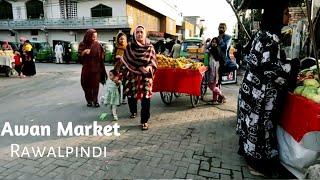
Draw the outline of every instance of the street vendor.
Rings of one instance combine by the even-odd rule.
[[[281,108],[284,101],[283,97],[288,87],[288,79],[291,68],[290,64],[286,64],[285,58],[280,58],[280,42],[281,30],[283,26],[288,24],[290,16],[286,0],[273,0],[269,3],[269,6],[264,8],[264,13],[262,17],[261,28],[256,35],[253,40],[250,53],[245,60],[248,65],[248,67],[243,79],[240,89],[238,101],[237,128],[237,133],[239,136],[239,149],[238,153],[244,157],[249,167],[251,174],[256,175],[279,178],[275,173],[280,168],[278,146],[276,134],[276,129],[279,119]]]
[[[13,50],[11,46],[8,42],[9,41],[4,41],[4,42],[2,46],[2,50],[6,51],[7,50]]]
[[[140,25],[135,29],[134,33],[133,40],[127,47],[123,58],[121,58],[124,65],[122,70],[124,75],[126,79],[126,83],[124,89],[124,94],[127,95],[129,107],[131,114],[130,118],[135,118],[137,113],[137,100],[141,100],[141,107],[142,105],[141,114],[141,126],[142,130],[148,130],[148,121],[150,117],[150,103],[152,94],[152,90],[154,74],[157,68],[157,63],[156,54],[153,46],[150,42],[150,40],[146,38],[146,29]]]

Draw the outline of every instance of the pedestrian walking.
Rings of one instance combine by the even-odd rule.
[[[110,108],[112,112],[114,122],[118,120],[117,110],[117,106],[119,106],[122,100],[122,96],[123,92],[121,87],[122,85],[120,80],[119,79],[119,74],[117,70],[113,69],[114,70],[109,71],[109,77],[106,83],[105,90],[105,94],[102,98],[103,102],[103,104],[107,106],[107,109]],[[100,116],[100,120],[104,120],[108,113],[102,113]]]
[[[273,177],[280,165],[277,139],[276,134],[276,130],[281,110],[285,95],[284,94],[287,90],[288,79],[291,67],[290,64],[286,63],[285,57],[280,58],[280,44],[281,28],[288,24],[289,18],[288,3],[283,0],[269,2],[270,5],[264,9],[264,13],[262,17],[261,28],[254,37],[249,55],[245,59],[248,66],[240,88],[238,102],[237,127],[237,133],[239,136],[239,149],[238,153],[244,157],[248,164],[252,174],[257,175],[264,175],[269,177]]]
[[[212,90],[213,94],[213,104],[221,103],[225,103],[226,99],[222,92],[221,87],[220,81],[223,67],[225,64],[225,57],[223,53],[218,45],[219,44],[219,40],[217,37],[212,39],[210,44],[208,48],[209,54],[209,81],[208,79],[209,84],[209,88]]]
[[[124,57],[121,59],[124,65],[123,74],[126,79],[126,83],[124,89],[124,93],[127,94],[129,107],[131,114],[130,118],[135,118],[137,113],[137,101],[141,99],[141,107],[142,105],[141,114],[141,124],[142,130],[148,130],[148,121],[150,117],[150,104],[152,93],[152,89],[154,74],[157,68],[156,54],[154,48],[149,39],[146,38],[146,29],[142,26],[138,26],[134,32],[133,41],[127,46]]]
[[[61,42],[58,42],[55,46],[55,50],[56,62],[57,64],[62,63],[63,63],[63,45],[62,47]]]
[[[127,37],[125,33],[121,32],[119,32],[116,38],[116,43],[113,55],[114,58],[113,59],[115,63],[115,66],[114,66],[117,71],[120,72],[119,77],[120,75],[120,79],[122,79],[122,87],[125,85],[126,81],[126,77],[121,73],[121,69],[122,65],[121,59],[124,55],[125,50],[127,46]],[[126,96],[122,96],[122,104],[126,104]]]
[[[26,40],[23,45],[22,48],[22,49],[24,56],[25,60],[22,65],[22,71],[23,75],[28,76],[30,77],[35,75],[36,73],[36,68],[35,63],[33,59],[33,47],[29,40]]]
[[[97,32],[93,29],[89,29],[85,34],[83,41],[79,45],[78,52],[80,56],[80,61],[82,64],[81,81],[81,85],[85,94],[85,97],[87,102],[87,106],[90,107],[94,106],[95,107],[100,107],[98,101],[99,83],[105,84],[106,78],[107,76],[104,63],[104,52],[103,48],[99,43],[97,39]]]

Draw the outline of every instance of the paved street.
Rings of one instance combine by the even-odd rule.
[[[173,178],[211,179],[239,179],[258,178],[250,175],[243,159],[237,155],[237,137],[235,133],[236,99],[239,86],[233,85],[224,86],[224,92],[228,98],[226,104],[217,106],[208,105],[202,102],[198,108],[192,108],[188,96],[178,97],[169,107],[163,104],[158,93],[152,98],[150,127],[148,131],[142,132],[139,127],[139,116],[134,121],[128,118],[130,114],[126,105],[119,108],[120,137],[67,137],[63,138],[54,136],[46,137],[0,137],[0,179],[92,179]],[[107,110],[104,106],[96,109],[87,107],[80,84],[80,65],[37,64],[37,77],[23,79],[0,76],[0,128],[7,120],[12,124],[25,124],[32,125],[36,124],[56,126],[57,122],[72,122],[76,125],[90,124],[98,119],[99,114]],[[90,146],[107,147],[107,157],[91,158],[70,157],[66,158],[10,158],[10,146],[13,142],[22,146],[51,146],[55,147],[76,146]],[[98,123],[104,125],[115,123],[109,120]],[[107,66],[108,71],[112,67]],[[54,130],[51,134],[55,134]]]

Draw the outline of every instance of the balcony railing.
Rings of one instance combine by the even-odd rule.
[[[11,20],[0,20],[0,29],[56,29],[86,29],[90,28],[101,29],[127,28],[129,28],[128,17],[118,16],[120,17],[100,18],[84,18],[62,19],[43,19]]]

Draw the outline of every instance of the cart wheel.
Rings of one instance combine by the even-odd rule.
[[[182,96],[182,94],[180,93],[174,93],[174,96],[177,98]]]
[[[11,68],[10,67],[6,67],[5,72],[6,77],[10,77],[11,73]]]
[[[161,100],[162,98],[163,103],[167,105],[171,104],[173,96],[173,93],[167,92],[160,92]]]
[[[200,96],[196,96],[190,95],[190,99],[191,101],[192,107],[195,107],[199,104]]]
[[[208,81],[208,79],[206,75],[207,74],[205,74],[202,79],[201,84],[201,100],[203,100],[205,95],[207,91],[208,83],[207,79]]]

